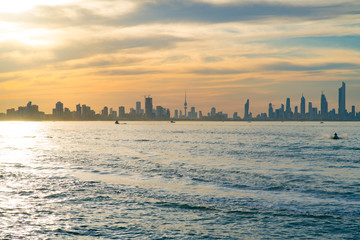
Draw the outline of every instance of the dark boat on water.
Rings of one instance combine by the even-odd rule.
[[[332,139],[340,139],[338,135],[336,134],[338,133],[334,133],[334,137],[333,135]]]

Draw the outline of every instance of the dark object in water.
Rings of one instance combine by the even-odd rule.
[[[333,135],[332,139],[339,139],[338,135],[336,134],[338,133],[334,133],[334,137]]]

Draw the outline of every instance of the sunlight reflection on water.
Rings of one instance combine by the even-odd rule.
[[[0,239],[79,238],[89,239],[105,238],[167,238],[192,239],[245,238],[249,236],[256,238],[305,238],[315,236],[326,238],[336,236],[340,238],[353,238],[357,236],[355,219],[360,213],[360,197],[357,190],[360,183],[358,172],[360,167],[358,141],[359,143],[358,123],[326,123],[319,126],[314,123],[181,123],[171,124],[155,122],[134,122],[118,126],[108,122],[0,122],[0,222],[4,223],[0,228]],[[340,141],[334,141],[325,136],[333,133],[334,129],[343,136],[350,136]],[[349,231],[341,231],[338,226]]]

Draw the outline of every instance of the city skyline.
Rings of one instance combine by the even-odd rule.
[[[172,115],[170,108],[153,104],[153,98],[149,95],[144,97],[144,110],[140,101],[136,101],[135,107],[130,107],[127,112],[125,106],[120,106],[116,108],[105,106],[98,113],[85,104],[76,104],[76,111],[72,111],[68,108],[64,108],[64,104],[59,101],[55,104],[55,108],[52,109],[52,115],[39,111],[39,105],[33,105],[31,101],[24,107],[13,108],[7,109],[6,114],[1,114],[4,120],[10,119],[61,120],[117,120],[121,119],[126,120],[167,120],[172,119],[195,120],[290,120],[360,120],[360,112],[356,106],[352,105],[350,111],[346,108],[346,85],[343,81],[341,86],[338,90],[338,103],[337,112],[335,107],[330,109],[327,99],[323,91],[321,92],[320,105],[318,106],[311,101],[306,99],[303,93],[300,101],[300,105],[291,104],[291,98],[287,96],[285,104],[281,104],[279,108],[274,108],[276,107],[271,101],[268,105],[268,111],[253,115],[250,106],[250,101],[248,98],[244,106],[244,114],[242,118],[239,116],[239,112],[235,111],[230,118],[229,113],[221,111],[217,111],[214,105],[209,112],[197,109],[195,104],[191,107],[191,111],[188,111],[187,94],[185,93],[183,109],[172,109]]]
[[[257,1],[213,0],[161,0],[145,1],[111,0],[107,1],[61,0],[50,1],[40,0],[27,1],[15,0],[0,3],[0,112],[4,112],[10,106],[18,106],[27,101],[36,102],[46,112],[51,112],[54,103],[60,99],[66,106],[74,106],[81,101],[99,110],[110,103],[120,103],[128,108],[145,95],[151,94],[159,105],[181,109],[185,90],[188,94],[189,111],[192,103],[196,103],[197,108],[208,109],[217,105],[224,112],[238,112],[242,118],[245,101],[249,98],[253,114],[266,112],[269,101],[278,106],[289,96],[297,105],[302,93],[317,104],[320,92],[324,90],[329,106],[337,106],[337,83],[344,81],[350,86],[347,91],[347,108],[360,102],[360,26],[359,15],[354,9],[360,9],[360,2],[356,0],[307,1],[261,0]]]

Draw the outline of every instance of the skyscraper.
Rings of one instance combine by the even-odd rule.
[[[152,119],[153,117],[153,108],[152,99],[149,95],[149,97],[145,97],[145,115],[147,119]]]
[[[324,94],[323,92],[321,95],[321,115],[322,117],[326,117],[328,113],[328,103]]]
[[[290,98],[287,98],[286,103],[286,113],[289,114],[291,113],[291,107],[290,102]]]
[[[125,115],[125,107],[124,106],[120,106],[119,109],[119,117],[124,117]]]
[[[56,104],[55,109],[53,109],[53,115],[56,117],[62,117],[64,112],[63,105],[63,103],[59,101]]]
[[[247,99],[247,101],[245,105],[244,119],[247,120],[245,119],[249,119],[249,99]]]
[[[214,117],[216,114],[216,109],[217,108],[213,107],[212,106],[210,116]]]
[[[81,105],[79,104],[77,105],[76,106],[76,116],[79,120],[81,117]]]
[[[101,114],[103,118],[104,117],[105,118],[106,116],[107,118],[109,114],[108,113],[108,108],[106,105],[103,109]]]
[[[136,103],[136,114],[141,114],[141,103],[142,102],[138,101]]]
[[[308,105],[308,111],[310,116],[314,115],[313,114],[312,102],[309,102]]]
[[[345,84],[346,83],[342,82],[342,87],[339,88],[338,105],[338,114],[340,117],[344,117],[346,114],[346,103],[345,101],[346,97],[345,88]]]
[[[302,95],[301,99],[300,112],[303,117],[305,114],[305,104],[306,104],[304,96]]]
[[[268,112],[268,116],[271,120],[274,116],[274,111],[272,105],[272,103],[269,103]]]
[[[179,118],[179,113],[177,109],[176,109],[174,113],[174,118],[177,119]]]
[[[187,118],[187,102],[186,97],[186,93],[185,91],[185,96],[184,109],[185,118]]]

